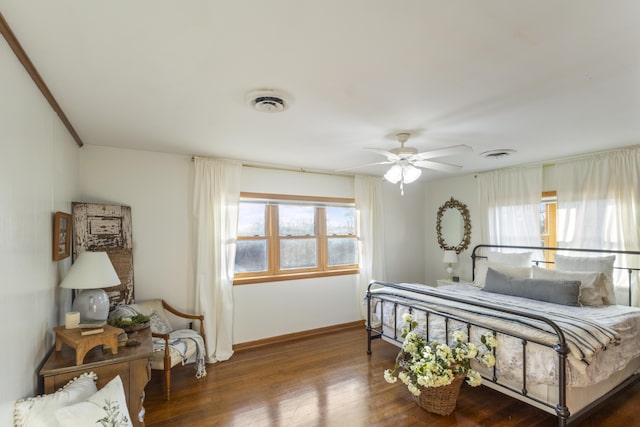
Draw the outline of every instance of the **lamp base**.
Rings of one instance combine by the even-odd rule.
[[[449,264],[446,270],[448,275],[448,280],[451,281],[452,281],[452,273],[453,269],[451,265],[452,264]]]
[[[78,293],[73,303],[73,311],[78,311],[80,314],[80,323],[88,323],[98,321],[106,321],[109,313],[109,299],[107,293],[102,289],[86,289],[88,290],[83,290]]]

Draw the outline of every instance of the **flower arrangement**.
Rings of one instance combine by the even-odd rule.
[[[467,334],[461,331],[452,332],[453,344],[451,346],[433,341],[428,343],[426,338],[414,331],[417,324],[410,313],[406,313],[402,318],[410,327],[402,330],[403,345],[393,370],[384,370],[384,378],[389,383],[395,383],[399,377],[414,396],[420,396],[421,392],[420,387],[439,387],[451,384],[456,377],[465,376],[468,384],[475,387],[481,384],[482,379],[479,373],[471,369],[471,360],[475,359],[486,366],[491,367],[495,365],[495,358],[493,350],[497,345],[497,341],[494,335],[490,333],[481,335],[482,346],[479,347],[468,341]]]

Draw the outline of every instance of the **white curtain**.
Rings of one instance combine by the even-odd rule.
[[[558,211],[558,246],[589,248],[595,249],[640,250],[640,147],[626,149],[591,155],[587,157],[556,163]],[[616,297],[620,304],[628,304],[627,273],[616,272]],[[640,305],[640,290],[637,285],[637,272],[631,285],[634,289],[634,305]],[[631,260],[618,254],[616,265],[635,267],[627,264]],[[637,256],[634,263],[639,261]]]
[[[481,217],[482,242],[490,244],[530,246],[540,246],[540,210],[542,190],[542,165],[498,170],[477,175],[480,213]]]
[[[379,177],[363,176],[356,176],[354,188],[356,209],[359,217],[359,266],[360,274],[357,288],[358,296],[358,301],[362,301],[365,295],[368,284],[373,280],[385,281],[384,248],[384,232],[382,186],[382,181]],[[366,304],[360,304],[361,317],[366,318]]]
[[[205,330],[207,345],[207,362],[212,363],[229,359],[233,353],[232,345],[233,309],[233,284],[240,185],[242,164],[239,162],[215,159],[195,158],[195,165],[193,210],[194,214],[195,266],[196,301],[198,308],[205,317]]]

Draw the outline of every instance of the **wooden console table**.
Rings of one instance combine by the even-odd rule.
[[[125,392],[131,420],[135,427],[144,427],[144,390],[150,379],[150,361],[153,351],[150,329],[138,332],[137,338],[141,341],[140,345],[132,347],[119,347],[116,354],[112,354],[112,350],[103,350],[101,345],[85,353],[83,365],[76,365],[76,350],[67,346],[62,346],[61,351],[52,351],[45,363],[40,371],[44,384],[43,393],[53,393],[69,381],[85,372],[94,372],[98,375],[97,385],[99,389],[104,386],[117,375],[121,377]]]

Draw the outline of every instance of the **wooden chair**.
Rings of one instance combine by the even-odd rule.
[[[151,327],[152,337],[163,339],[165,343],[164,348],[164,352],[158,351],[154,351],[151,361],[151,369],[159,370],[163,370],[165,374],[165,381],[166,399],[170,401],[171,375],[171,368],[188,360],[196,355],[197,348],[193,340],[189,339],[179,340],[177,341],[184,341],[186,348],[184,359],[181,353],[177,350],[175,345],[170,344],[170,340],[177,339],[171,335],[181,329],[173,329],[166,312],[183,319],[194,320],[199,320],[199,327],[198,331],[206,346],[206,339],[204,327],[204,316],[184,313],[177,310],[161,299],[157,299],[135,303],[144,314],[151,317]]]

